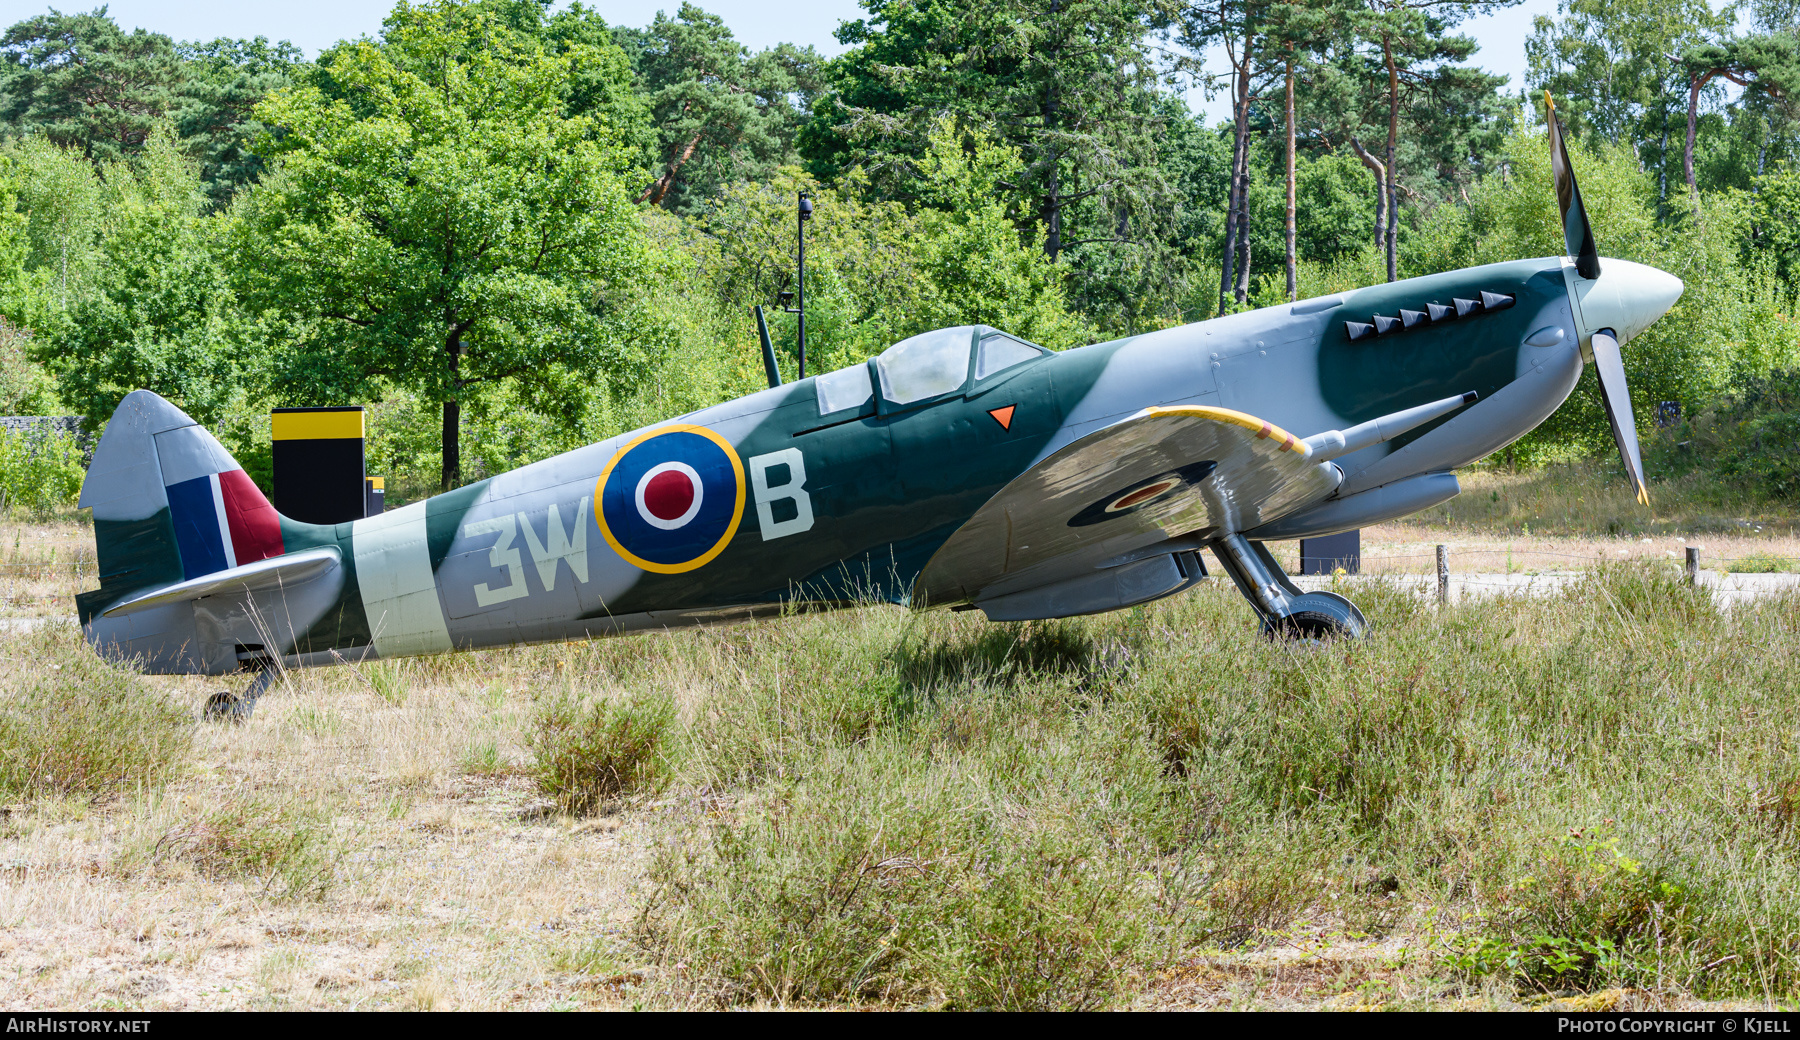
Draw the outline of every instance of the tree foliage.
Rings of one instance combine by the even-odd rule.
[[[1180,290],[1184,264],[1168,246],[1177,201],[1155,157],[1168,107],[1157,103],[1158,70],[1148,50],[1148,9],[1134,0],[984,0],[971,6],[936,0],[914,3],[868,0],[869,18],[843,24],[837,37],[857,48],[835,63],[829,87],[799,141],[813,172],[829,179],[853,167],[866,171],[875,190],[890,198],[929,205],[920,164],[937,120],[947,114],[978,124],[1022,158],[1016,178],[996,183],[1020,231],[1034,226],[1044,252],[1052,262],[1067,261],[1072,297],[1082,308],[1105,313],[1108,323],[1135,327],[1173,309]]]
[[[640,86],[650,104],[658,139],[654,150],[658,173],[638,195],[638,200],[684,212],[731,180],[760,180],[792,157],[795,136],[806,115],[808,102],[820,89],[821,58],[811,49],[785,45],[751,56],[718,17],[685,1],[673,20],[660,12],[645,31],[619,30],[614,34],[629,47]]]
[[[77,148],[90,159],[105,161],[133,153],[147,142],[159,121],[176,107],[184,77],[182,64],[169,37],[139,29],[126,33],[100,9],[94,13],[66,15],[54,10],[13,25],[0,40],[0,53],[5,59],[4,89],[0,93],[0,117],[21,132],[43,134],[58,145]]]
[[[124,395],[142,387],[172,399],[203,422],[216,423],[230,407],[248,358],[238,342],[226,277],[214,254],[217,227],[202,216],[205,200],[196,164],[182,155],[167,130],[154,132],[136,158],[109,161],[97,174],[85,164],[66,159],[65,177],[77,186],[82,175],[94,178],[84,187],[92,198],[68,200],[90,205],[99,218],[90,228],[91,243],[81,243],[86,273],[76,293],[42,322],[33,353],[55,375],[61,399],[97,429]]]
[[[657,265],[627,199],[627,157],[619,142],[584,116],[567,116],[561,107],[580,46],[550,55],[537,40],[509,29],[480,4],[398,8],[385,25],[384,42],[342,44],[318,62],[325,82],[279,93],[259,107],[257,116],[285,132],[261,145],[280,165],[233,213],[234,245],[255,262],[240,265],[235,275],[247,307],[291,325],[294,334],[273,372],[276,392],[306,403],[367,397],[371,379],[382,378],[443,404],[443,487],[460,481],[460,406],[470,385],[524,379],[548,396],[567,378],[630,377],[610,346],[635,306],[645,274]]]
[[[484,475],[758,388],[763,375],[749,306],[769,303],[795,279],[795,193],[816,197],[808,250],[809,368],[849,365],[930,327],[983,321],[1057,348],[1411,274],[1560,251],[1537,102],[1506,97],[1459,26],[1477,3],[1235,0],[1207,5],[1144,0],[865,0],[863,17],[840,25],[837,58],[785,44],[752,53],[718,16],[690,2],[637,26],[610,25],[588,6],[543,0],[434,0],[397,5],[379,34],[307,56],[267,39],[183,41],[120,25],[105,11],[30,15],[0,38],[0,395],[102,422],[123,392],[145,385],[210,423],[255,473],[267,470],[267,407],[360,400],[374,408],[373,464],[396,476],[396,499]],[[1557,94],[1603,252],[1658,265],[1688,282],[1682,303],[1625,352],[1641,417],[1658,401],[1731,402],[1796,358],[1800,15],[1792,0],[1749,0],[1736,14],[1629,0],[1567,0],[1533,28],[1529,82]],[[1586,387],[1520,448],[1531,459],[1604,449],[1608,428],[1596,395]],[[1176,88],[1196,85],[1230,96],[1230,119],[1215,124],[1188,111]],[[792,320],[774,308],[772,326],[792,370]]]

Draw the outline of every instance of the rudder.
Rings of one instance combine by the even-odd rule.
[[[122,400],[103,433],[83,484],[78,505],[93,511],[101,589],[77,595],[78,615],[85,626],[97,612],[130,595],[284,554],[280,517],[238,463],[213,435],[171,403],[152,392],[139,389]]]

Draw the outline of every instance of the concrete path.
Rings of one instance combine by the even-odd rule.
[[[1583,578],[1579,570],[1533,574],[1475,573],[1450,575],[1449,595],[1453,602],[1468,598],[1498,595],[1547,595]],[[1712,591],[1715,599],[1722,607],[1782,593],[1800,593],[1800,573],[1731,573],[1701,570],[1698,583]],[[1404,588],[1416,588],[1422,595],[1435,596],[1437,588],[1436,575],[1356,575],[1337,578],[1337,590],[1354,600],[1353,588],[1362,583],[1385,582]],[[1292,580],[1305,591],[1332,589],[1334,579],[1327,576],[1295,576]]]

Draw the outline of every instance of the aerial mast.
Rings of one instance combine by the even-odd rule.
[[[798,370],[797,379],[804,379],[806,375],[805,279],[805,228],[813,213],[813,200],[809,192],[799,191],[797,201],[798,268],[797,286],[798,292],[797,307],[784,308],[787,312],[798,314],[797,352],[798,356]],[[788,293],[780,293],[785,297]]]

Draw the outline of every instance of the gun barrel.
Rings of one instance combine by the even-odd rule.
[[[1470,392],[1388,414],[1343,430],[1326,431],[1305,439],[1310,455],[1322,461],[1333,459],[1388,440],[1476,401],[1479,394]]]

